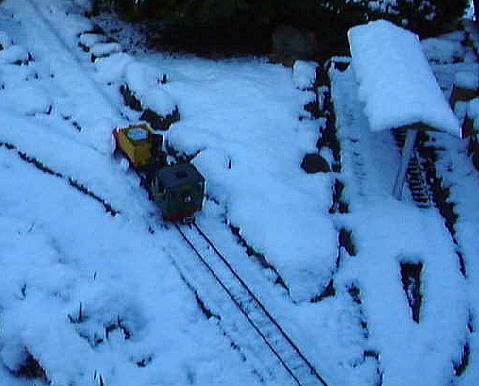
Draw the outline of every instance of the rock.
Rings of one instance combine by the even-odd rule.
[[[124,98],[124,102],[127,106],[136,111],[142,111],[143,109],[141,103],[134,95],[130,89],[127,85],[121,85],[120,88],[120,92]]]
[[[326,173],[331,171],[330,167],[327,161],[320,155],[316,153],[311,153],[305,155],[301,164],[301,168],[308,174],[312,174],[320,172]]]
[[[273,48],[274,54],[283,57],[313,58],[317,52],[318,44],[316,34],[308,31],[302,31],[289,25],[281,25],[275,29],[272,36]]]
[[[180,114],[177,106],[170,114],[164,116],[160,115],[154,111],[148,108],[141,114],[140,120],[144,120],[148,122],[154,130],[168,130],[172,123],[180,120]]]

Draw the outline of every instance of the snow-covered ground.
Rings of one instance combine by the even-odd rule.
[[[312,64],[298,64],[295,71],[254,58],[217,61],[143,51],[132,28],[103,16],[97,19],[107,32],[116,29],[117,44],[93,34],[93,22],[82,16],[84,1],[5,0],[0,7],[0,93],[0,267],[5,279],[0,282],[0,385],[33,384],[23,376],[32,370],[32,357],[43,370],[36,369],[36,384],[48,381],[56,385],[99,385],[126,385],[294,384],[229,301],[196,264],[194,255],[172,226],[165,226],[133,172],[124,172],[110,153],[110,132],[115,127],[139,120],[140,113],[125,106],[118,87],[126,82],[145,106],[164,113],[177,106],[182,118],[164,133],[170,146],[189,156],[207,180],[207,199],[197,222],[330,385],[396,385],[477,384],[479,346],[476,333],[466,329],[479,314],[475,235],[479,227],[476,196],[478,177],[457,138],[437,136],[443,148],[439,170],[447,181],[460,218],[456,224],[457,238],[469,270],[466,278],[461,273],[455,246],[436,209],[418,209],[409,197],[398,203],[390,195],[399,157],[389,132],[371,133],[357,97],[357,86],[351,70],[330,72],[341,151],[342,172],[307,174],[299,167],[305,154],[317,152],[316,141],[326,119],[309,119],[302,107],[316,97],[308,87]],[[473,53],[461,47],[457,35],[424,44],[442,88],[447,89],[458,69],[475,71]],[[420,323],[413,321],[401,280],[401,262],[422,263]],[[335,180],[344,182],[343,200],[349,203],[349,214],[329,214]],[[350,229],[357,253],[352,257],[337,245],[341,228]],[[454,363],[459,363],[466,342],[470,350],[469,365],[460,378],[454,376]],[[216,316],[208,319],[202,311],[198,297]],[[468,57],[467,63],[451,64],[456,56]]]

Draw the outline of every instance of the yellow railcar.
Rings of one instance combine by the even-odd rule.
[[[150,199],[154,201],[161,210],[164,219],[170,221],[188,221],[192,220],[195,212],[201,210],[204,194],[205,182],[203,177],[193,165],[188,163],[172,165],[167,165],[166,154],[162,149],[162,137],[146,123],[140,123],[123,128],[115,129],[112,134],[112,147],[113,153],[120,152],[124,155],[133,169],[137,172],[141,179],[142,185],[148,191]]]
[[[113,133],[113,151],[120,149],[134,168],[138,170],[144,169],[150,165],[158,150],[161,149],[162,143],[162,136],[157,134],[147,123],[141,123],[115,130]]]

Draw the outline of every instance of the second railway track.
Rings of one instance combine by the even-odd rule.
[[[193,251],[198,259],[211,275],[219,287],[224,291],[247,321],[251,327],[273,354],[292,379],[294,385],[320,385],[327,386],[326,382],[289,336],[237,273],[225,257],[196,223],[188,225],[175,225],[182,238]]]

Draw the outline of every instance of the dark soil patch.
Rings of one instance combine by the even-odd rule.
[[[142,111],[143,109],[140,100],[136,98],[136,97],[127,85],[121,85],[119,90],[124,99],[124,101],[125,105],[136,111]]]
[[[78,313],[75,315],[68,315],[68,320],[69,318],[70,323],[75,324],[79,324],[85,322],[87,318],[84,312],[83,306],[81,302],[80,301]]]
[[[420,311],[422,302],[421,285],[421,273],[423,266],[422,262],[416,263],[401,262],[400,266],[401,268],[401,279],[403,287],[410,307],[412,312],[412,319],[418,324],[420,320]]]
[[[308,102],[308,103],[304,105],[304,110],[308,112],[311,116],[313,119],[317,119],[321,117],[322,115],[320,109],[320,108],[317,97],[316,98],[314,101]]]
[[[332,198],[333,202],[329,210],[330,214],[338,213],[342,214],[349,213],[349,207],[348,203],[344,201],[342,195],[344,188],[344,184],[338,179],[336,179],[333,186]]]
[[[321,130],[321,136],[318,140],[316,146],[319,150],[323,147],[328,147],[332,153],[334,161],[331,168],[333,172],[341,172],[341,148],[337,136],[335,124],[336,124],[336,118],[333,105],[332,106],[331,97],[328,83],[328,91],[324,90],[321,98],[324,111],[322,112],[326,120],[326,124]],[[327,74],[323,68],[323,75],[319,75],[319,79],[323,79],[327,77]]]
[[[165,116],[163,116],[148,108],[142,113],[140,119],[148,122],[154,130],[168,130],[171,124],[180,120],[180,115],[177,105],[172,112]]]
[[[144,368],[152,362],[152,358],[151,356],[147,356],[139,361],[135,362],[136,365],[141,368]]]
[[[458,363],[454,363],[454,373],[456,377],[460,376],[464,373],[468,366],[470,361],[470,348],[469,343],[466,343],[463,347],[463,349],[461,357]]]
[[[353,231],[342,228],[339,232],[338,238],[339,246],[345,249],[347,253],[351,256],[356,256],[357,253],[355,245],[353,241],[352,232]]]
[[[30,352],[26,351],[26,357],[24,363],[20,367],[15,373],[16,376],[23,377],[29,379],[38,379],[47,382],[47,379],[45,371],[40,364],[37,359],[33,357],[33,356]]]
[[[313,297],[310,300],[311,303],[316,303],[320,302],[326,298],[330,297],[334,297],[336,295],[336,291],[334,287],[334,283],[333,279],[331,279],[328,284],[325,288],[320,294]]]
[[[205,303],[200,297],[197,292],[198,291],[194,291],[195,295],[196,301],[200,309],[207,319],[209,319],[213,317],[217,319],[221,319],[221,317],[213,312]]]
[[[348,292],[351,297],[352,301],[359,307],[360,323],[364,338],[367,339],[369,336],[368,324],[362,308],[362,304],[363,304],[361,297],[360,289],[353,283],[352,283],[347,287]]]

